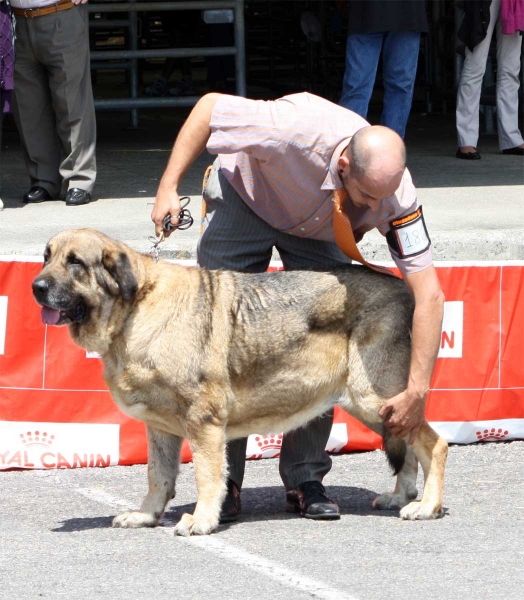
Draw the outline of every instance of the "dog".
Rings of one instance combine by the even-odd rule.
[[[411,358],[411,326],[415,304],[403,281],[359,266],[347,266],[328,271],[297,271],[249,274],[175,265],[137,252],[93,229],[64,230],[49,241],[44,256],[44,267],[32,284],[34,297],[42,307],[42,322],[51,325],[67,325],[74,343],[101,356],[104,366],[104,377],[115,403],[127,414],[146,423],[148,440],[148,492],[139,510],[115,516],[113,527],[151,527],[157,525],[174,493],[182,440],[187,437],[192,451],[198,494],[194,515],[184,514],[174,529],[178,535],[209,534],[218,526],[220,509],[226,493],[227,468],[226,441],[252,434],[292,430],[338,405],[383,437],[386,454],[397,478],[395,490],[375,498],[376,509],[399,509],[402,519],[431,519],[443,516],[442,500],[447,443],[424,421],[412,446],[390,434],[378,414],[384,402],[406,389]],[[422,501],[415,502],[418,461],[425,472]]]

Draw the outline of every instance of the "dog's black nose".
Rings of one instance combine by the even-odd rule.
[[[33,292],[36,297],[41,297],[48,292],[49,288],[49,282],[45,279],[35,279],[32,285]]]

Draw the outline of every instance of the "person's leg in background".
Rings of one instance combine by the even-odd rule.
[[[61,145],[62,155],[60,166],[60,174],[62,178],[62,192],[66,194],[66,204],[70,206],[89,203],[96,178],[96,124],[90,68],[89,27],[87,4],[83,4],[56,14],[57,24],[42,25],[39,32],[40,42],[40,51],[49,74],[49,83],[56,119],[56,128]]]
[[[288,511],[299,512],[304,516],[315,519],[337,519],[340,515],[338,507],[326,496],[322,481],[331,468],[332,461],[325,449],[331,433],[334,411],[330,410],[300,428],[287,432],[283,437],[279,467],[279,471],[287,493]],[[310,270],[314,268],[329,268],[351,263],[350,259],[338,248],[336,244],[279,233],[277,245],[285,270]]]
[[[479,135],[479,110],[482,82],[484,75],[492,37],[497,19],[491,18],[487,31],[485,39],[474,48],[473,53],[466,47],[465,52],[465,58],[462,69],[458,88],[456,110],[456,123],[458,143],[457,157],[464,158],[480,157],[476,149]],[[500,10],[500,0],[492,0],[491,10],[497,9],[496,15]],[[469,154],[473,157],[463,156]]]
[[[346,57],[346,63],[341,98],[338,104],[354,112],[367,119],[368,109],[374,86],[384,36],[382,32],[372,34],[352,34],[347,36]]]
[[[61,179],[59,171],[61,156],[60,144],[56,130],[53,103],[49,87],[47,72],[40,60],[32,40],[37,38],[38,18],[30,19],[19,17],[17,21],[17,34],[15,42],[16,61],[15,66],[15,88],[13,98],[13,114],[21,140],[22,152],[30,180],[31,190],[39,188],[45,192],[33,195],[28,192],[24,197],[25,202],[41,201],[51,198],[58,199],[61,188]]]
[[[414,86],[416,77],[421,33],[412,31],[393,31],[385,34],[382,52],[384,94],[383,109],[381,119],[381,124],[392,129],[404,138],[407,124],[412,104]]]
[[[502,35],[502,23],[499,18],[496,25],[497,45],[497,69],[496,94],[499,147],[502,152],[510,150],[515,154],[524,154],[524,140],[519,128],[518,118],[519,114],[519,99],[518,94],[520,83],[519,76],[521,65],[522,36],[518,33],[511,35]]]

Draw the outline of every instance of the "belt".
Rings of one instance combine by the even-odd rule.
[[[28,18],[34,18],[45,15],[70,9],[76,5],[70,0],[60,0],[57,2],[43,7],[31,9],[24,9],[12,7],[13,12],[16,16]]]

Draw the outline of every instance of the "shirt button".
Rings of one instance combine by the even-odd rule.
[[[302,226],[301,231],[305,231],[305,227],[304,229]]]
[[[317,217],[316,216],[315,221],[319,221],[319,217]]]

